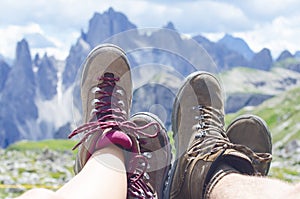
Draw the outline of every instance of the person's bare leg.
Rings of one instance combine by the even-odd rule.
[[[110,147],[107,147],[95,152],[92,157],[83,168],[75,177],[56,192],[58,194],[64,198],[76,199],[87,198],[91,199],[96,198],[108,198],[125,199],[127,192],[127,182],[126,171],[124,163],[124,158],[123,151],[119,148],[114,145],[110,145]]]
[[[126,171],[124,163],[124,156],[122,150],[114,145],[110,145],[110,146],[95,152],[83,168],[80,173],[79,173],[62,187],[55,192],[49,190],[41,189],[37,189],[31,190],[22,195],[17,199],[32,199],[36,198],[55,199],[77,199],[87,198],[91,199],[95,198],[106,198],[125,199],[127,192],[127,182]]]
[[[283,181],[275,179],[264,177],[250,176],[238,174],[229,174],[222,178],[216,185],[212,190],[210,197],[210,199],[230,199],[234,198],[253,199],[253,198],[257,199],[274,198],[272,199],[279,198],[285,198],[283,199],[292,198],[299,198],[300,184],[298,188],[298,194],[296,191],[296,187]]]
[[[287,195],[288,196],[287,198],[295,199],[299,199],[300,197],[300,183],[299,183],[295,185],[290,189],[290,190]]]

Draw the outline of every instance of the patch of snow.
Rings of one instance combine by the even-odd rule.
[[[82,52],[89,52],[90,50],[90,45],[81,38],[80,38],[78,42],[79,42],[80,45],[78,46],[81,46],[82,50],[83,48]]]
[[[244,110],[247,111],[251,112],[252,111],[255,109],[255,106],[248,106],[244,107]]]
[[[33,65],[33,72],[36,73],[38,72],[38,67],[35,65]]]
[[[192,36],[187,34],[180,34],[180,38],[183,40],[191,40],[192,38]]]
[[[63,79],[62,75],[65,67],[65,63],[63,62],[58,62],[57,73],[58,83],[57,81],[57,86],[56,91],[57,89],[58,100],[62,100],[63,86],[62,81],[63,83]]]
[[[57,67],[57,75],[58,79],[57,86],[56,91],[57,89],[57,94],[50,100],[43,100],[38,92],[35,101],[38,111],[38,118],[35,125],[39,127],[39,131],[32,131],[36,133],[42,131],[46,131],[43,133],[48,134],[44,137],[52,137],[54,132],[64,125],[68,123],[75,124],[79,120],[81,120],[81,114],[74,105],[74,99],[73,92],[75,85],[69,87],[68,89],[64,90],[63,85],[63,77],[62,75],[64,70],[65,64],[64,62],[58,62]]]
[[[36,104],[38,108],[38,113],[39,117],[37,121],[38,124],[44,122],[53,124],[55,129],[57,129],[67,123],[72,121],[73,119],[73,112],[72,108],[73,100],[73,87],[69,87],[66,91],[56,95],[53,99],[49,100],[42,100],[39,98],[36,99]]]

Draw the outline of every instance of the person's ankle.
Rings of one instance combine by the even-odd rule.
[[[113,144],[111,144],[107,146],[94,152],[90,159],[89,158],[88,162],[96,162],[97,164],[101,164],[112,169],[119,170],[123,172],[125,171],[125,162],[124,151],[119,147]]]
[[[219,182],[226,176],[232,174],[240,174],[240,172],[228,164],[224,163],[218,165],[215,170],[211,176],[211,178],[208,183],[205,190],[205,195],[204,193],[205,198],[210,198],[211,195],[214,189]]]
[[[116,145],[115,144],[111,144],[107,146],[94,152],[92,156],[92,158],[96,158],[95,157],[100,155],[103,154],[110,154],[117,157],[118,158],[123,162],[125,161],[123,149],[122,149]]]

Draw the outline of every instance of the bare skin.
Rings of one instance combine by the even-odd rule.
[[[231,199],[236,198],[251,199],[255,198],[256,199],[263,199],[267,198],[278,199],[288,199],[286,198],[293,199],[300,198],[300,184],[294,185],[275,179],[265,177],[249,176],[238,174],[229,174],[221,179],[212,190],[211,194],[210,199]]]
[[[127,182],[126,171],[124,161],[124,156],[122,150],[114,145],[111,145],[94,153],[93,155],[86,164],[80,173],[79,173],[62,187],[55,192],[45,189],[34,189],[30,190],[16,199],[32,199],[36,198],[39,199],[41,198],[46,199],[80,199],[85,198],[94,199],[99,198],[99,194],[103,198],[108,198],[125,199],[127,192]]]

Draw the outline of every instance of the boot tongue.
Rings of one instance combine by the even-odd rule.
[[[115,107],[111,107],[118,101],[113,95],[113,94],[115,87],[115,78],[113,73],[105,73],[103,76],[103,82],[101,82],[98,86],[101,90],[102,91],[101,94],[96,94],[95,98],[100,100],[103,104],[98,107],[96,105],[96,109],[100,110],[96,114],[96,118],[98,119],[110,114],[113,114],[112,108],[116,108]]]

